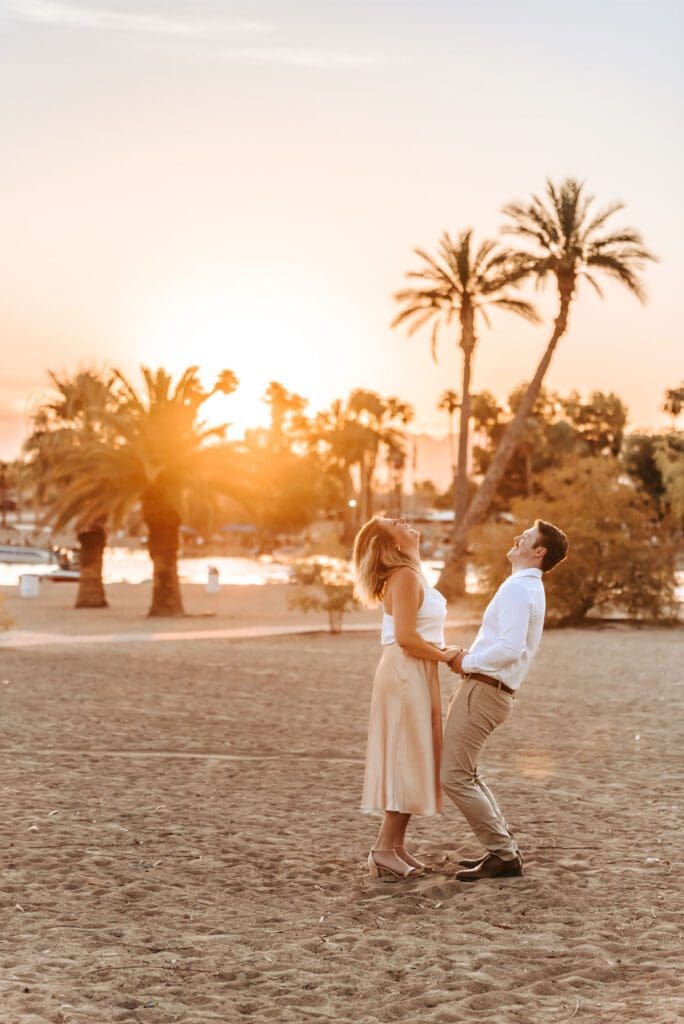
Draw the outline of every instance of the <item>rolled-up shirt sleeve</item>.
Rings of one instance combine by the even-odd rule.
[[[531,608],[527,592],[521,584],[510,583],[499,593],[497,602],[498,634],[496,641],[487,647],[480,647],[475,654],[469,653],[462,658],[462,668],[465,673],[474,672],[493,673],[519,660],[526,651],[528,630]]]

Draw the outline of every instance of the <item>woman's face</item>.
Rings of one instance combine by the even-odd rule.
[[[391,518],[387,517],[380,520],[386,528],[396,546],[403,552],[409,554],[417,554],[419,549],[420,535],[416,529],[410,526],[406,520],[402,518]]]

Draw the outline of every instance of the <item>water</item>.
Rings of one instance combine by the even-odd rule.
[[[262,585],[276,583],[288,583],[290,576],[289,566],[275,561],[266,555],[259,558],[235,557],[202,557],[182,558],[178,562],[179,576],[184,583],[206,584],[209,566],[215,567],[219,573],[219,582],[223,585]],[[150,580],[152,575],[152,564],[146,551],[138,549],[105,548],[103,564],[103,579],[105,584],[118,583],[142,583]],[[0,563],[0,586],[17,586],[22,574],[48,576],[55,571],[55,565]],[[431,586],[435,585],[443,565],[442,561],[426,560],[422,564],[426,579]],[[473,569],[468,569],[466,582],[468,590],[474,592],[477,588],[477,575]],[[337,562],[337,558],[327,560]]]
[[[290,572],[288,565],[276,562],[266,555],[259,558],[235,557],[202,557],[180,558],[178,565],[181,581],[198,584],[207,584],[208,567],[212,566],[218,569],[220,585],[260,585],[289,582]],[[104,555],[103,576],[105,584],[122,582],[139,583],[150,580],[152,575],[152,564],[146,551],[137,549],[107,548]],[[17,586],[22,574],[48,576],[56,570],[54,565],[31,565],[15,563],[0,563],[0,586]],[[425,560],[422,565],[428,583],[434,587],[444,563],[437,560]],[[478,576],[472,565],[466,572],[466,588],[470,594],[478,591]],[[684,571],[679,571],[677,575],[677,597],[680,603],[684,603]]]
[[[181,558],[178,564],[179,576],[183,582],[202,584],[207,583],[208,567],[212,566],[218,569],[220,583],[227,585],[264,585],[268,583],[287,583],[289,578],[289,570],[287,566],[275,562],[270,558],[212,557],[203,556],[195,558]],[[106,548],[103,561],[103,579],[106,584],[126,582],[131,583],[140,583],[150,580],[152,576],[152,563],[146,551],[121,548]],[[25,574],[49,576],[56,570],[54,565],[28,565],[24,563],[0,563],[0,586],[17,586],[21,575]]]

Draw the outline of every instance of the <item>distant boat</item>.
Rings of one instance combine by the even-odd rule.
[[[0,545],[0,562],[12,564],[43,565],[52,565],[59,566],[60,562],[56,553],[51,550],[20,546],[21,545]]]
[[[35,567],[39,575],[57,582],[67,582],[78,581],[80,577],[78,557],[70,554],[65,551],[27,547],[18,545],[0,545],[0,563],[12,565],[20,565],[28,568]]]

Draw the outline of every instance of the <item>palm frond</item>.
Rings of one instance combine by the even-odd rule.
[[[460,283],[458,279],[458,275],[451,272],[449,266],[443,266],[426,252],[417,247],[414,251],[427,265],[431,273],[425,271],[419,272],[414,272],[406,275],[411,277],[422,276],[427,276],[435,280],[443,282],[449,286],[454,287],[459,287]]]
[[[437,319],[433,326],[430,337],[430,351],[434,363],[437,364],[437,345],[439,329],[439,322]]]
[[[579,276],[588,282],[602,300],[604,297],[604,293],[593,275],[592,275],[585,270],[582,270]]]
[[[460,235],[456,247],[451,246],[449,254],[454,263],[455,269],[463,290],[467,290],[471,277],[471,251],[472,229],[468,229]]]
[[[586,248],[586,256],[587,262],[595,255],[609,256],[622,262],[629,263],[633,263],[641,269],[646,261],[651,261],[656,262],[657,258],[642,245],[622,244],[617,243],[604,246],[592,244]]]
[[[535,305],[528,301],[510,296],[502,296],[492,300],[490,304],[520,316],[528,322],[536,324],[542,322]]]
[[[643,304],[646,300],[646,292],[635,271],[620,259],[607,254],[595,253],[588,258],[587,262],[589,266],[600,268],[609,276],[623,283],[635,296]]]
[[[490,239],[486,239],[481,242],[472,261],[472,275],[475,277],[492,266],[496,264],[498,256],[498,241]]]
[[[501,229],[503,234],[520,236],[535,240],[542,249],[549,249],[560,242],[560,233],[552,215],[546,211],[538,198],[533,197],[533,202],[527,206],[517,202],[508,203],[501,209],[504,216],[508,217],[511,223],[505,223]]]
[[[588,247],[599,249],[614,245],[627,245],[639,248],[645,248],[643,238],[639,232],[634,229],[626,228],[611,234],[598,238],[594,238],[588,239],[586,243]]]
[[[435,306],[430,306],[426,309],[421,311],[417,309],[413,310],[414,315],[414,319],[407,330],[407,335],[411,337],[423,326],[431,319],[438,316],[440,310]]]
[[[624,202],[616,201],[603,208],[585,227],[583,232],[582,241],[587,239],[605,224],[608,219],[625,208]]]
[[[122,372],[114,368],[113,374],[114,380],[119,384],[121,397],[131,409],[139,413],[144,412],[144,406],[136,391]]]
[[[431,317],[435,315],[439,312],[438,306],[429,304],[416,303],[408,305],[395,316],[391,322],[391,326],[395,327],[399,326],[406,321],[425,316],[425,323]],[[413,328],[409,327],[409,334],[413,333]]]

